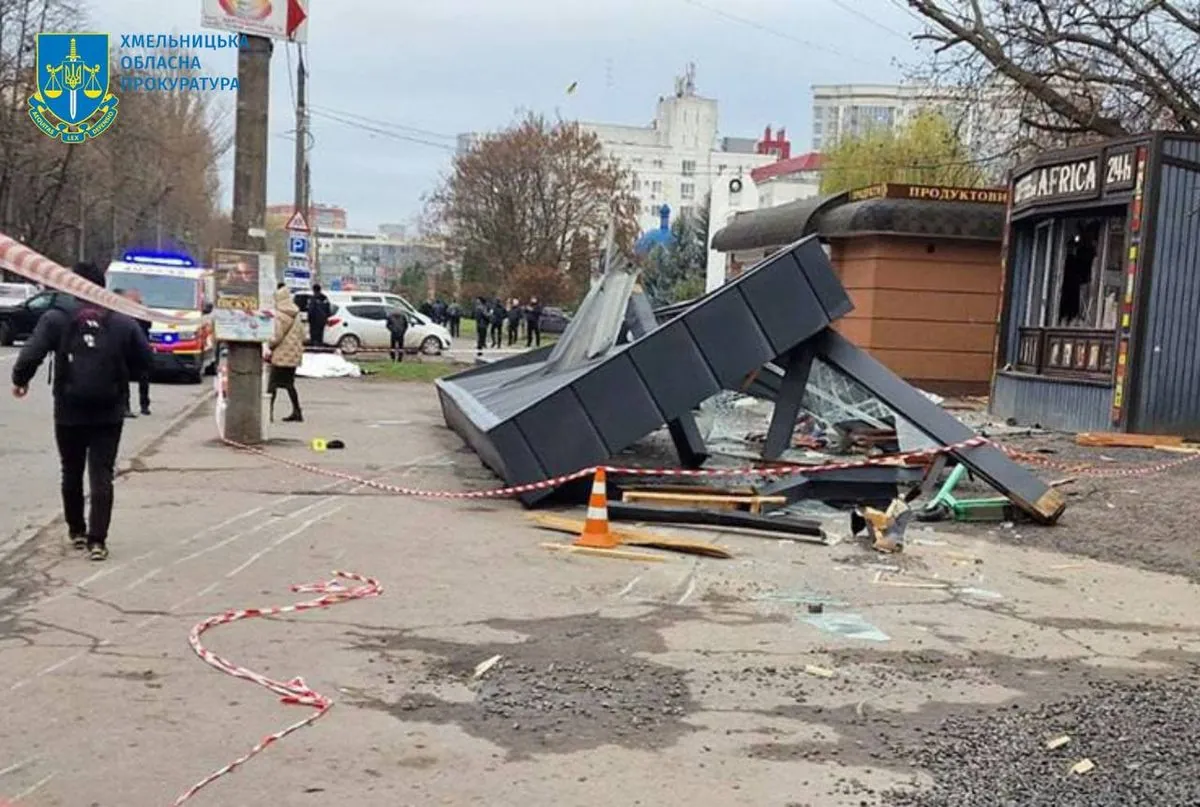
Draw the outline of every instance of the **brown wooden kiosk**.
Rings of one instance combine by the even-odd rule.
[[[997,312],[1000,306],[1001,258],[1007,190],[882,184],[830,196],[801,200],[776,207],[737,214],[712,240],[713,249],[727,254],[727,279],[804,235],[818,234],[829,250],[830,258],[855,307],[853,311],[832,326],[910,383],[933,392],[948,394],[986,393],[992,378]]]
[[[1045,154],[1013,174],[1007,236],[1005,281],[991,404],[992,413],[1024,423],[1072,431],[1114,431],[1200,436],[1200,138],[1175,133],[1155,133]]]

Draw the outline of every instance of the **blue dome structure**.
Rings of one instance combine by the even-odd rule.
[[[669,221],[671,209],[665,202],[659,209],[660,225],[658,229],[649,231],[642,235],[635,244],[635,254],[639,257],[644,257],[650,254],[655,247],[661,246],[665,248],[669,246],[672,240]]]

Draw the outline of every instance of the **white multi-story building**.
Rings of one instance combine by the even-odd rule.
[[[811,152],[783,159],[753,169],[745,180],[738,178],[713,184],[709,223],[709,248],[706,270],[706,291],[713,291],[726,281],[728,255],[711,249],[712,237],[730,221],[737,213],[776,206],[819,195],[820,187],[820,153]],[[768,129],[764,142],[771,143],[772,139]]]
[[[659,211],[664,203],[670,207],[672,215],[687,214],[702,203],[714,185],[738,178],[749,185],[751,170],[789,155],[779,151],[781,141],[764,142],[753,138],[719,137],[718,101],[696,95],[694,66],[690,64],[685,75],[676,79],[675,93],[659,99],[654,119],[647,127],[617,124],[581,123],[582,127],[595,133],[608,153],[625,165],[633,174],[633,192],[640,204],[638,221],[643,232],[659,227]]]
[[[904,85],[857,84],[853,85],[813,85],[812,90],[813,150],[819,152],[830,150],[844,136],[862,136],[872,129],[894,129],[908,122],[922,110],[939,111],[955,129],[968,152],[975,158],[982,158],[998,153],[998,144],[1016,134],[1020,116],[1013,107],[1012,93],[1001,87],[981,90],[959,90],[952,88],[937,88],[916,84]]]
[[[420,262],[431,274],[441,270],[444,256],[441,246],[434,241],[392,237],[385,233],[358,232],[347,230],[317,230],[316,235],[319,276],[329,282],[338,279],[353,282],[360,286],[376,286],[384,288],[410,266]]]

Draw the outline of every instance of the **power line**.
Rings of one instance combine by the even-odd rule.
[[[880,22],[868,14],[865,13],[842,0],[831,0],[831,2],[839,8],[877,28],[907,41],[911,41],[909,35],[900,32]]]
[[[456,147],[431,141],[403,134],[399,132],[365,123],[361,121],[349,119],[310,107],[310,113],[323,119],[394,139],[428,146],[452,152],[456,151]]]
[[[453,135],[419,128],[384,120],[322,106],[310,105],[310,108],[321,110],[326,113],[345,118],[362,121],[369,124],[390,129],[397,129],[427,137],[457,141],[457,135]]]
[[[857,56],[843,52],[819,43],[797,37],[779,29],[749,18],[743,17],[712,6],[698,0],[683,0],[683,2],[729,20],[755,29],[767,34],[798,44],[836,56],[862,61],[866,61]]]

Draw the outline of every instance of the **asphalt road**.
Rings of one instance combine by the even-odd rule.
[[[0,476],[4,481],[0,491],[0,558],[25,540],[58,512],[58,461],[52,433],[51,395],[44,364],[30,386],[30,394],[20,402],[9,395],[11,370],[18,352],[18,348],[0,348],[0,372],[3,376],[3,392],[0,396]],[[128,457],[165,428],[168,422],[210,388],[210,384],[193,385],[179,384],[155,384],[152,389],[152,416],[128,420],[120,456]]]

